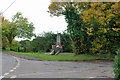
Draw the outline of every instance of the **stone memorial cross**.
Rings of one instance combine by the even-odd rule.
[[[61,40],[61,34],[59,32],[57,35],[56,41],[57,39],[56,44],[57,45],[52,45],[52,49],[50,50],[52,50],[50,54],[53,55],[57,55],[62,51]]]

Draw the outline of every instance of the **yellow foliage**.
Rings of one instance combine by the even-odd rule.
[[[3,35],[2,38],[2,46],[7,47],[9,46],[9,41],[6,36]]]
[[[93,33],[91,33],[87,32],[88,35],[93,35]]]
[[[104,4],[100,6],[102,7],[100,8],[105,9],[106,5],[107,4]]]
[[[98,50],[95,48],[90,48],[90,50],[93,54],[94,53]]]
[[[115,31],[116,31],[120,30],[120,28],[111,28]]]
[[[103,27],[104,33],[107,33],[107,30],[104,28]]]

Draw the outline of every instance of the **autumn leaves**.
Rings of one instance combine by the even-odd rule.
[[[115,53],[116,49],[120,47],[118,44],[120,44],[119,42],[120,38],[120,24],[119,17],[120,12],[118,9],[118,3],[108,2],[60,2],[62,3],[58,2],[59,3],[55,2],[55,3],[53,2],[49,7],[49,13],[50,11],[51,15],[56,16],[65,15],[66,23],[67,21],[68,25],[67,27],[71,37],[73,45],[74,45],[74,49],[76,54],[83,52],[86,53]],[[77,50],[79,51],[76,51]]]

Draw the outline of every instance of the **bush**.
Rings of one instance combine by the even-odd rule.
[[[115,79],[118,80],[120,79],[120,47],[116,53],[118,54],[115,56],[114,64],[114,67]]]
[[[18,51],[18,49],[20,45],[18,41],[13,40],[12,43],[11,50],[14,51]]]

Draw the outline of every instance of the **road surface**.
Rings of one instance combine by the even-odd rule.
[[[114,76],[113,72],[112,72],[113,70],[112,65],[113,67],[113,62],[72,62],[56,61],[39,61],[23,59],[16,57],[15,57],[8,55],[2,54],[2,76],[0,76],[0,78],[113,78]]]

